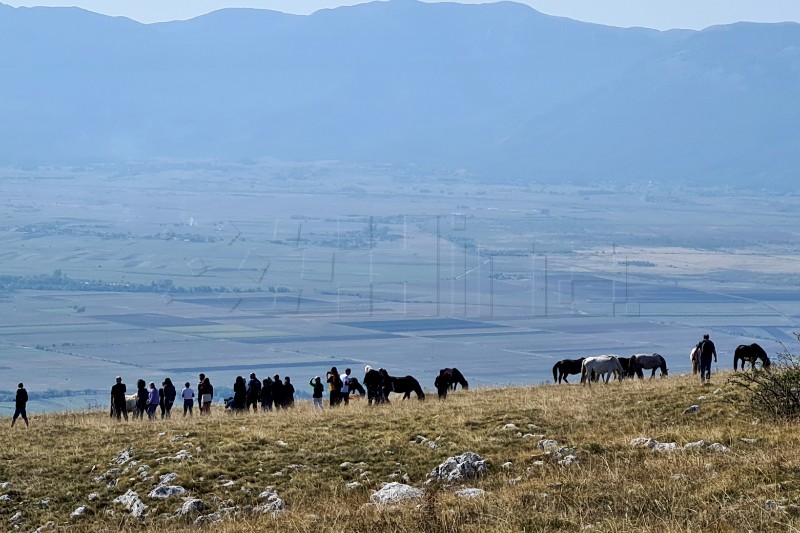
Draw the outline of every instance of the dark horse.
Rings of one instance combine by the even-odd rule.
[[[582,368],[582,364],[585,358],[581,358],[579,359],[567,359],[558,361],[553,367],[553,372],[554,382],[561,384],[563,378],[564,383],[568,383],[567,375],[581,374]]]
[[[468,389],[468,383],[461,372],[456,368],[445,368],[440,370],[439,374],[435,380],[434,384],[437,390],[439,398],[441,399],[445,399],[449,390],[456,390],[458,384],[462,385],[462,389]]]
[[[384,396],[388,399],[390,391],[403,394],[403,400],[410,398],[411,391],[415,392],[418,399],[425,400],[425,395],[418,381],[410,375],[402,377],[398,377],[390,376],[386,370],[382,369],[380,371],[383,377],[382,385]]]
[[[737,370],[738,363],[741,359],[741,369],[744,370],[746,361],[751,364],[751,369],[754,369],[756,360],[761,360],[763,368],[770,368],[771,362],[766,352],[760,345],[754,343],[749,345],[739,345],[736,349],[734,355],[734,370]]]
[[[631,358],[621,357],[617,358],[623,370],[623,376],[626,377],[631,377],[631,378],[635,375],[635,371],[631,367]]]

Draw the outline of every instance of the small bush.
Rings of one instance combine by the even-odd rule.
[[[729,382],[738,387],[744,392],[745,405],[753,415],[777,421],[795,420],[800,419],[800,356],[791,353],[784,348],[784,352],[778,354],[777,359],[768,369],[756,368],[755,370],[739,372],[730,377]]]

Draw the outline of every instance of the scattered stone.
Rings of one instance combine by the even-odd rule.
[[[502,429],[508,431],[515,430],[519,429],[517,425],[512,423],[507,423],[509,424],[505,424]]]
[[[87,509],[85,506],[78,506],[70,515],[71,518],[77,518],[82,516],[86,513]]]
[[[517,484],[521,481],[522,481],[522,476],[517,476],[519,477],[512,478],[507,481],[507,482],[509,486],[513,486]]]
[[[205,503],[201,500],[196,498],[188,498],[176,512],[177,515],[183,516],[197,513],[206,509],[207,507]]]
[[[673,452],[679,450],[677,443],[672,442],[670,443],[658,443],[651,449],[655,452]]]
[[[653,449],[658,442],[652,438],[648,438],[640,437],[641,438],[636,438],[631,441],[630,444],[633,447],[645,447],[651,449]]]
[[[765,508],[771,510],[780,510],[782,511],[786,509],[786,507],[773,500],[766,500],[765,503]]]
[[[423,496],[423,491],[408,485],[396,482],[392,482],[385,485],[379,490],[374,492],[371,497],[372,502],[379,505],[390,505],[400,503],[409,500],[418,499]]]
[[[3,494],[5,495],[0,495],[0,501],[2,502],[6,502],[11,501],[11,498],[9,494]]]
[[[222,520],[222,516],[219,512],[215,512],[210,514],[198,516],[193,523],[196,525],[203,526],[212,524],[218,522]]]
[[[297,471],[307,469],[306,465],[300,464],[291,464],[286,468],[293,471]]]
[[[15,523],[23,521],[24,517],[21,511],[17,511],[10,519],[9,518],[10,522]]]
[[[713,391],[713,394],[717,395],[723,392],[721,388],[718,388]]]
[[[126,493],[114,499],[113,502],[122,504],[130,513],[133,517],[143,521],[146,517],[148,506],[142,502],[137,493],[130,488]]]
[[[156,435],[160,438],[164,437],[165,435],[166,437],[166,432],[161,432]]]
[[[758,439],[754,438],[740,438],[739,440],[745,444],[754,445],[758,443]]]
[[[501,468],[505,469],[509,469],[513,468],[513,463],[510,461],[506,462],[501,465]]]
[[[342,469],[346,469],[352,466],[353,464],[350,462],[345,461],[338,466]]]
[[[364,479],[368,478],[371,473],[370,471],[365,471],[361,473],[359,477],[363,479]]]
[[[558,461],[558,465],[564,467],[569,467],[578,464],[578,458],[574,455],[568,455],[562,459]]]
[[[687,414],[697,412],[700,410],[700,406],[695,404],[687,408],[683,411],[683,414]]]
[[[277,440],[276,443],[277,445],[283,447],[287,447],[288,445],[289,444],[282,440]]]
[[[537,443],[537,448],[545,452],[550,452],[558,449],[560,446],[558,442],[552,439],[542,439]]]
[[[175,460],[188,460],[193,458],[192,454],[187,450],[185,449],[181,449],[183,450],[178,451],[174,457]]]
[[[161,475],[159,478],[159,485],[166,485],[170,483],[175,480],[178,476],[177,473],[166,473],[168,474]]]
[[[448,483],[458,482],[485,474],[488,469],[488,465],[487,461],[477,454],[473,452],[466,452],[458,456],[450,457],[432,470],[428,477],[432,480],[437,480],[444,481]]]
[[[551,458],[557,460],[565,458],[568,456],[573,455],[577,453],[577,449],[570,447],[561,447],[554,451],[550,452]]]
[[[131,460],[134,450],[133,446],[123,450],[122,450],[112,462],[113,463],[121,465]]]
[[[474,499],[483,497],[485,494],[485,490],[478,488],[464,488],[456,491],[454,494],[458,497],[468,499]]]
[[[272,474],[272,476],[276,477],[280,477],[285,475],[283,471],[281,470],[279,470]]]
[[[254,512],[263,513],[281,511],[285,510],[287,507],[285,503],[271,487],[260,493],[258,499],[267,501],[253,509]]]
[[[686,478],[685,474],[677,473],[675,474],[674,474],[670,477],[674,480],[681,480]]]
[[[234,483],[233,479],[222,484],[221,486],[224,487],[228,488],[236,486],[235,485],[235,481]]]
[[[43,499],[41,499],[38,503],[40,507],[45,508],[49,506],[50,500],[51,499],[45,498]]]
[[[34,529],[34,533],[42,533],[56,529],[55,528],[55,524],[53,521],[49,521],[35,530]]]
[[[685,444],[683,448],[685,450],[700,448],[702,448],[706,446],[706,441],[702,440],[699,441],[693,442],[692,442]]]
[[[100,497],[101,496],[97,493],[92,493],[88,495],[88,500],[90,501],[94,501],[99,499]]]
[[[706,396],[704,395],[702,395],[697,398],[697,401],[701,401],[706,400]]]
[[[345,489],[350,490],[355,490],[360,488],[363,487],[362,483],[353,481],[355,482],[350,482],[346,484],[345,485]]]
[[[731,450],[727,447],[718,442],[716,442],[709,445],[708,445],[707,449],[712,451],[717,452],[725,453],[730,451]]]
[[[438,448],[438,444],[436,442],[432,441],[428,441],[426,444],[429,448],[433,449],[437,449]]]
[[[151,499],[167,499],[171,497],[181,495],[187,493],[186,489],[180,486],[159,485],[149,493],[148,497]]]

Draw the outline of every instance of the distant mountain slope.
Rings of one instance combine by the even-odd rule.
[[[105,17],[73,8],[12,8],[0,4],[0,124],[0,162],[80,161],[168,156],[230,158],[272,156],[287,159],[332,159],[465,168],[487,179],[607,179],[680,178],[710,183],[793,176],[797,169],[791,152],[799,139],[795,131],[800,25],[734,25],[694,33],[612,28],[547,16],[519,3],[468,5],[394,0],[320,11],[306,17],[259,10],[223,10],[188,21],[145,25],[122,18]]]

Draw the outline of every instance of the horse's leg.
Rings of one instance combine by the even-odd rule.
[[[651,374],[651,378],[649,379],[653,379],[655,376],[656,372],[658,368],[659,367],[653,367]],[[663,371],[662,374],[663,376]]]

